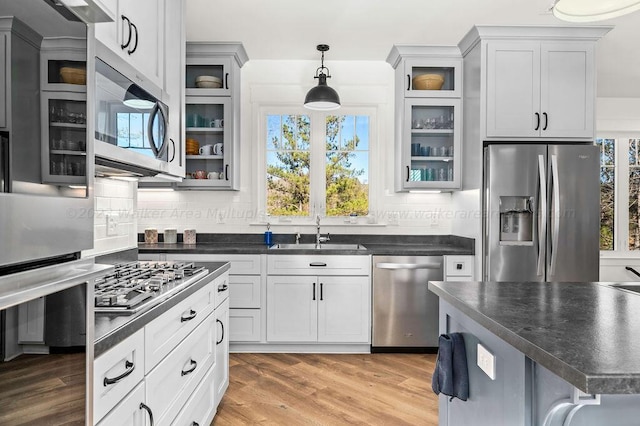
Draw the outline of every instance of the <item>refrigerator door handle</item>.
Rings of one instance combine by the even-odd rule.
[[[559,177],[557,155],[551,155],[551,174],[552,180],[551,184],[553,191],[553,202],[554,206],[553,225],[550,250],[551,252],[551,257],[548,277],[554,275],[557,261],[557,251],[560,228],[560,205],[559,182]]]
[[[538,248],[537,271],[537,275],[540,276],[544,275],[544,249],[546,246],[546,237],[547,211],[547,188],[546,179],[545,160],[544,155],[538,155],[539,189],[539,211],[540,219],[538,227]]]

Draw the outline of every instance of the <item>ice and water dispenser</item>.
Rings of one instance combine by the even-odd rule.
[[[533,197],[527,196],[500,196],[500,244],[505,245],[533,245],[533,227],[534,223],[533,204]]]

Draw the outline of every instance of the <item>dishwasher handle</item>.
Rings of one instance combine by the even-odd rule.
[[[375,267],[379,269],[397,270],[404,269],[408,269],[412,270],[419,269],[442,269],[442,263],[397,263],[381,262],[375,264]]]

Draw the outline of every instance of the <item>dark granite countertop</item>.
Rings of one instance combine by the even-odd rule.
[[[586,282],[580,283],[432,282],[428,286],[433,292],[534,361],[584,392],[591,394],[623,394],[640,393],[640,295],[610,286],[605,283]]]
[[[230,264],[227,262],[211,262],[207,279],[201,279],[168,299],[146,311],[131,315],[127,315],[106,313],[95,313],[95,328],[94,333],[95,337],[94,352],[94,356],[97,357],[104,352],[122,341],[134,333],[178,303],[205,286],[214,279],[230,269]]]
[[[271,249],[263,243],[261,234],[199,234],[197,244],[183,244],[180,237],[177,244],[166,244],[162,242],[155,244],[147,244],[140,242],[138,247],[139,253],[176,253],[209,254],[290,254],[389,255],[474,255],[474,243],[473,239],[449,235],[427,235],[423,236],[407,235],[336,235],[332,234],[330,242],[323,244],[324,248],[320,250],[310,249]],[[295,242],[295,234],[280,234],[273,237],[274,244],[281,243],[291,244]],[[357,244],[365,246],[366,250],[356,250],[330,249],[331,244]],[[303,234],[299,243],[313,243],[316,235],[308,234]]]

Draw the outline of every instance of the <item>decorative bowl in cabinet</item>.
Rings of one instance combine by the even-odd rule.
[[[414,90],[440,90],[444,83],[444,79],[441,75],[437,74],[423,74],[417,76],[413,78],[412,83]]]
[[[222,81],[219,77],[203,75],[196,77],[195,81],[196,87],[201,88],[222,88]]]
[[[59,71],[61,79],[63,83],[81,85],[86,85],[86,69],[81,68],[69,67],[61,67]]]

